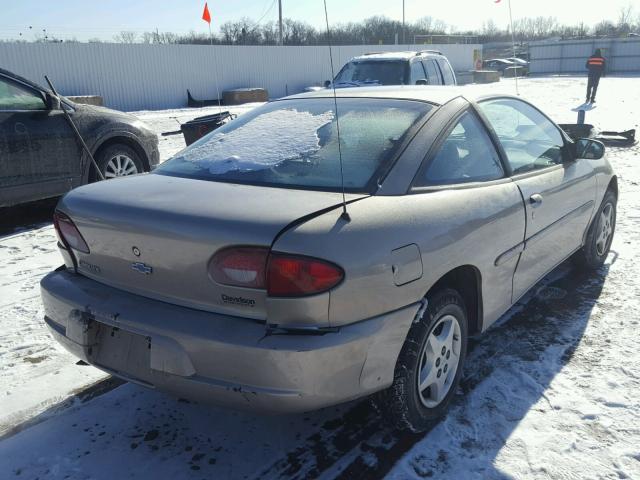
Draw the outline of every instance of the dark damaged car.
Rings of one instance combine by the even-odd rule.
[[[63,109],[68,112],[96,160],[105,178],[124,176],[149,171],[159,162],[157,135],[134,116],[101,107],[77,104],[65,98],[60,101],[46,89],[24,78],[0,68],[0,207],[8,206],[62,195],[75,187],[95,181],[99,177],[65,117]]]

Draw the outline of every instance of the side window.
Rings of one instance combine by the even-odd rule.
[[[515,99],[496,99],[479,103],[481,110],[485,115],[496,133],[507,155],[508,160],[514,174],[522,173],[551,166],[562,163],[564,141],[559,129],[539,111],[526,103]]]
[[[495,180],[504,176],[504,172],[498,155],[484,127],[475,115],[465,112],[441,146],[438,152],[419,174],[414,186],[426,186]]]
[[[410,75],[410,84],[415,85],[418,80],[424,80],[427,78],[422,65],[421,61],[416,61],[411,64]]]
[[[438,59],[438,64],[440,68],[443,75],[445,85],[451,85],[455,84],[455,78],[451,68],[448,62],[442,59]]]
[[[43,110],[47,108],[42,98],[29,89],[19,86],[0,77],[0,111],[5,110]]]
[[[442,83],[440,79],[440,75],[438,71],[438,67],[436,65],[434,60],[425,60],[425,66],[427,74],[428,83],[431,85],[441,85]]]

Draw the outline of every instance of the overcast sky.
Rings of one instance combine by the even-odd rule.
[[[194,0],[0,0],[0,39],[19,38],[34,39],[34,32],[41,33],[43,29],[59,38],[76,38],[82,41],[95,36],[108,41],[121,30],[150,31],[156,29],[184,34],[191,30],[207,32],[207,24],[200,19],[205,1]],[[500,26],[508,23],[508,0],[495,4],[493,0],[405,0],[406,20],[411,21],[427,15],[440,19],[460,30],[480,27],[485,20],[492,19]],[[511,0],[514,18],[533,16],[555,16],[560,23],[575,24],[583,21],[590,26],[603,19],[616,20],[622,7],[636,4],[635,15],[640,14],[640,0],[608,0],[599,3],[593,0]],[[327,0],[330,22],[335,23],[361,20],[375,14],[402,20],[402,0]],[[214,31],[222,23],[245,16],[264,22],[278,19],[277,0],[213,0],[208,2]],[[305,21],[317,27],[323,27],[324,17],[322,0],[283,0],[283,16]]]

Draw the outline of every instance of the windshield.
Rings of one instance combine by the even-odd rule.
[[[406,83],[406,73],[407,62],[403,61],[388,61],[372,60],[370,61],[357,61],[347,63],[335,78],[334,82],[336,86],[353,86],[366,84],[373,85],[404,85]]]
[[[336,191],[341,190],[338,142],[333,98],[276,101],[260,107],[221,127],[185,149],[156,169],[155,173],[224,182]],[[370,192],[379,177],[389,166],[410,128],[433,108],[429,104],[412,101],[362,98],[356,99],[338,99],[339,121],[345,190],[352,192]]]

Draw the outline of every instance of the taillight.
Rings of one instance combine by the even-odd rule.
[[[282,297],[298,297],[322,293],[338,285],[344,279],[344,271],[335,264],[322,260],[310,257],[270,252],[268,248],[262,247],[231,247],[218,251],[212,258],[209,265],[209,274],[212,279],[219,284],[239,287],[259,289],[266,289],[269,296]]]
[[[212,279],[218,283],[225,285],[235,286],[248,288],[265,289],[265,284],[267,259],[269,252],[268,248],[256,247],[233,247],[218,251],[213,257],[209,265],[209,273]]]
[[[88,254],[90,251],[88,246],[77,228],[69,216],[61,212],[57,211],[53,214],[54,225],[59,241],[68,249],[69,247],[81,252]]]
[[[322,293],[338,285],[344,279],[344,271],[339,267],[329,262],[309,257],[276,253],[271,253],[267,268],[267,291],[269,296],[284,297],[296,297]]]

